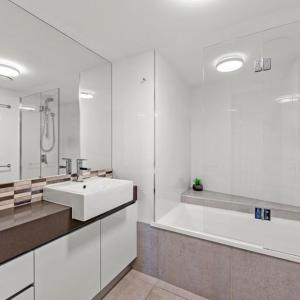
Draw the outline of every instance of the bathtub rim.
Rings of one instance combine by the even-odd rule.
[[[269,256],[289,261],[293,262],[300,263],[300,256],[295,255],[266,248],[262,246],[254,244],[244,242],[224,237],[196,231],[178,226],[172,225],[168,225],[159,221],[165,217],[163,217],[156,221],[151,222],[150,225],[151,227],[166,231],[168,231],[194,238],[218,244],[224,245],[229,247],[241,249],[247,251]],[[180,204],[189,205],[193,205],[195,204],[183,203],[182,202]]]

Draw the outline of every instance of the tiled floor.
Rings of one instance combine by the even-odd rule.
[[[160,280],[154,277],[152,277],[134,270],[131,270],[110,292],[103,300],[208,300],[204,298],[191,293],[185,290],[176,287]]]

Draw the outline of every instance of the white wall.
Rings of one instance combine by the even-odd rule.
[[[156,95],[156,113],[155,136],[155,157],[156,161],[155,166],[155,199],[156,219],[159,218],[180,202],[181,194],[189,188],[190,180],[190,95],[189,90],[173,68],[159,53],[156,53],[156,57],[155,61],[156,65],[155,71]]]
[[[0,168],[0,182],[14,180],[19,178],[19,112],[19,99],[18,95],[14,92],[7,89],[0,88],[0,103],[3,104],[11,105],[11,109],[1,108],[0,106],[0,136],[1,142],[0,161],[0,165],[12,164],[12,168]]]
[[[79,77],[78,73],[68,77],[68,80],[64,84],[60,83],[60,149],[60,158],[71,158],[73,161],[73,172],[76,173],[76,165],[75,160],[80,157],[80,120],[79,116],[80,112],[79,107],[79,101],[78,97],[79,93]],[[60,172],[61,174],[65,174],[65,169],[61,169]],[[61,160],[60,163],[62,165],[64,164]]]
[[[205,189],[220,192],[231,193],[231,113],[229,110],[231,107],[231,97],[230,88],[225,84],[220,84],[216,85],[212,84],[199,89],[195,89],[192,94],[191,109],[191,180],[199,176],[203,181]]]
[[[80,150],[81,158],[88,158],[87,166],[93,170],[110,169],[111,167],[111,68],[110,64],[101,65],[80,73],[80,91],[93,93],[93,99],[79,99],[80,109]]]
[[[152,51],[143,54],[113,62],[113,149],[113,169],[115,178],[129,179],[134,181],[138,186],[138,195],[139,221],[148,222],[153,221],[154,213],[154,52]],[[142,78],[146,79],[145,83]]]
[[[193,94],[191,107],[192,119],[191,142],[192,147],[191,168],[192,179],[197,176],[202,178],[205,188],[209,190],[299,206],[300,179],[300,138],[299,134],[300,116],[300,101],[281,104],[275,101],[278,97],[291,94],[300,94],[297,80],[299,72],[299,67],[296,63],[290,70],[289,74],[283,74],[279,77],[265,78],[261,85],[255,86],[248,82],[244,82],[244,86],[235,84],[231,85],[224,82],[213,82],[195,90]]]

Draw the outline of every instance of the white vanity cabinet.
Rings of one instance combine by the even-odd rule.
[[[0,299],[6,299],[13,296],[21,291],[26,288],[33,284],[34,280],[33,263],[33,253],[31,252],[10,261],[0,266]],[[34,299],[29,297],[28,299]]]
[[[77,300],[90,300],[100,292],[100,221],[97,221],[39,248],[35,252],[35,300]]]
[[[137,257],[137,204],[135,203],[98,221],[94,222],[38,248],[32,252],[26,254],[4,264],[0,265],[0,300],[10,298],[17,300],[91,300]]]
[[[109,283],[125,268],[136,258],[137,254],[137,203],[136,203],[101,220],[101,290]]]

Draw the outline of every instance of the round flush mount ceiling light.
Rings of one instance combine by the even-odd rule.
[[[94,97],[93,93],[89,92],[81,92],[80,94],[80,98],[83,99],[93,99]]]
[[[295,102],[299,100],[300,99],[300,95],[298,94],[291,94],[293,95],[288,95],[282,96],[276,99],[276,103],[277,102],[280,104]]]
[[[17,69],[11,66],[3,64],[0,64],[0,74],[1,78],[11,79],[19,76],[20,75],[20,71]]]
[[[232,72],[237,70],[241,68],[244,64],[244,59],[240,56],[228,56],[226,57],[220,58],[216,64],[216,67],[219,72],[223,73]]]

